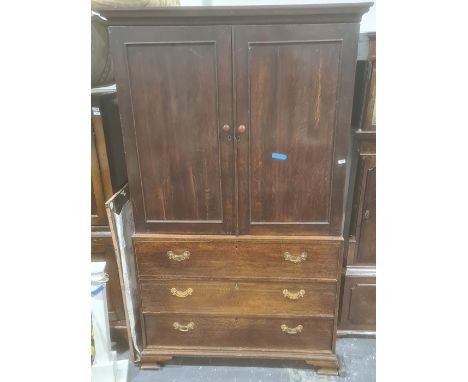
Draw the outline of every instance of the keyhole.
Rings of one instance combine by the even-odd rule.
[[[239,288],[238,283],[236,283],[234,288],[236,289],[234,290],[238,290]]]

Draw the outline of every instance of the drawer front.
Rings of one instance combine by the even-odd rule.
[[[135,241],[134,246],[139,276],[158,276],[195,277],[199,276],[210,277],[223,277],[234,273],[229,269],[235,262],[236,250],[234,241],[203,241],[199,242],[191,241]]]
[[[273,315],[277,314],[298,315],[327,315],[333,318],[335,306],[336,283],[269,282],[215,281],[181,280],[140,280],[142,308],[143,312],[215,313],[249,315]]]
[[[173,346],[192,347],[235,348],[281,350],[324,351],[331,351],[332,345],[333,319],[295,318],[254,318],[184,315],[144,315],[144,320],[146,335],[146,347],[168,347]]]
[[[239,241],[237,247],[240,270],[241,273],[250,273],[256,277],[269,277],[306,279],[313,278],[323,278],[336,280],[338,276],[338,263],[341,246],[341,242],[333,243],[297,243],[293,242],[273,243],[269,243],[265,242],[257,243]]]
[[[258,243],[247,241],[220,241],[187,242],[179,241],[135,241],[134,245],[139,272],[139,276],[183,277],[218,278],[261,278],[300,279],[320,278],[336,280],[338,275],[338,263],[341,246],[341,242],[331,243],[298,243],[264,242]]]

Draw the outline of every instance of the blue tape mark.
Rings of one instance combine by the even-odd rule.
[[[287,155],[285,154],[277,153],[273,152],[271,156],[274,159],[282,160],[286,160],[287,159]]]
[[[91,296],[93,297],[95,296],[104,289],[104,284],[100,284],[100,285],[95,288],[95,289],[91,291]]]

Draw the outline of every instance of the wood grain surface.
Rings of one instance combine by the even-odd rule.
[[[188,313],[216,313],[221,311],[225,314],[252,315],[276,315],[280,314],[297,315],[326,315],[330,318],[334,316],[336,284],[296,282],[292,281],[282,282],[254,282],[226,280],[222,281],[206,281],[177,279],[175,280],[141,280],[140,289],[143,313],[183,312]],[[174,289],[182,293],[190,289],[191,293],[185,297],[178,297],[170,291]],[[283,294],[285,289],[288,295],[297,299],[290,299]],[[298,294],[301,290],[304,292],[302,297]]]
[[[180,314],[172,314],[168,315],[143,315],[146,329],[146,346],[156,346],[199,347],[260,349],[293,350],[303,350],[316,351],[331,350],[331,346],[333,326],[333,319],[314,319],[305,317],[297,318],[252,318],[211,316],[207,315],[199,316],[190,314],[186,315]],[[173,328],[174,321],[184,326],[193,321],[194,329],[187,332],[181,332]],[[282,331],[281,325],[286,325],[290,328],[295,328],[301,324],[303,328],[302,332],[295,334],[289,334]]]
[[[310,279],[315,278],[336,281],[338,273],[338,261],[341,249],[341,243],[324,244],[306,243],[273,243],[266,241],[253,242],[215,240],[211,241],[170,241],[166,242],[152,241],[134,241],[134,246],[139,276],[214,278],[249,278]],[[185,251],[190,251],[190,256],[187,260],[181,261],[170,260],[167,254],[168,250],[180,255]],[[305,260],[295,263],[285,259],[284,252],[288,252],[293,256],[299,256],[303,252],[308,252]]]

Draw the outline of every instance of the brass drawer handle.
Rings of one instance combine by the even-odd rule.
[[[189,251],[185,251],[181,254],[176,254],[172,251],[167,251],[167,255],[170,260],[178,261],[178,262],[186,260],[188,260],[190,256],[190,252]]]
[[[301,325],[299,325],[294,328],[289,328],[287,325],[283,324],[281,326],[282,331],[288,334],[297,334],[302,332],[303,328],[303,326]]]
[[[298,263],[306,260],[307,256],[308,256],[307,252],[303,252],[299,255],[292,255],[288,252],[284,252],[284,259],[288,261],[290,261],[294,263]]]
[[[182,332],[187,332],[194,329],[195,325],[194,322],[190,322],[186,325],[182,325],[177,322],[174,322],[173,325],[174,329],[179,331]]]
[[[175,288],[171,288],[170,293],[171,291],[171,294],[177,297],[184,298],[192,295],[193,291],[193,289],[191,288],[189,288],[184,291],[180,291]]]
[[[283,293],[284,297],[292,300],[296,300],[305,296],[305,290],[302,289],[297,292],[290,292],[289,290],[285,289],[284,288]]]

